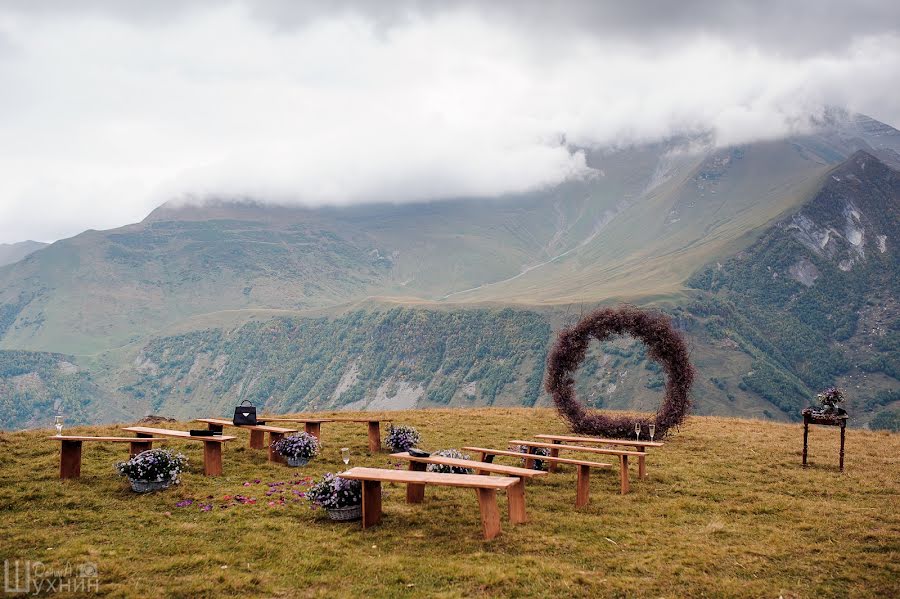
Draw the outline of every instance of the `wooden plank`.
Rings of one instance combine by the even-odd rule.
[[[194,421],[221,427],[225,427],[225,426],[245,429],[253,431],[289,433],[296,432],[298,431],[295,429],[269,426],[260,424],[256,425],[235,425],[231,420],[215,418],[199,418]]]
[[[548,472],[531,469],[527,469],[519,467],[485,463],[483,461],[459,459],[433,455],[425,458],[410,456],[408,452],[390,454],[394,458],[418,462],[425,464],[437,464],[479,470],[489,473],[503,474],[511,476],[530,478],[546,476]]]
[[[634,440],[601,438],[546,434],[537,434],[534,438],[567,442],[587,443],[613,445],[628,446],[660,447],[664,446],[664,442],[655,442]]]
[[[367,418],[363,417],[359,418],[349,417],[332,417],[328,419],[331,422],[365,423],[378,422],[378,423],[385,422],[392,422],[394,419],[386,418]]]
[[[496,537],[500,532],[500,517],[496,499],[496,489],[476,488],[483,530],[484,540],[490,540]]]
[[[540,460],[547,462],[555,462],[559,464],[578,465],[586,465],[595,468],[608,468],[612,466],[611,464],[594,462],[583,460],[567,458],[555,458],[548,456],[540,456]],[[506,450],[502,450],[474,447],[464,447],[463,450],[467,451],[478,452],[486,457],[483,461],[487,462],[487,458],[498,455],[512,457],[525,458],[527,454]]]
[[[333,420],[329,418],[314,418],[292,417],[264,417],[257,417],[257,421],[261,423],[268,422],[278,422],[301,423],[319,423],[330,422]]]
[[[576,498],[575,507],[581,507],[586,505],[589,503],[590,481],[590,470],[588,466],[581,465],[577,467],[577,477]]]
[[[509,445],[518,445],[527,447],[553,449],[572,451],[578,451],[588,453],[595,453],[605,455],[628,456],[639,457],[646,454],[642,452],[589,447],[576,446],[572,445],[536,442],[521,440],[510,440]]]
[[[114,437],[92,436],[81,436],[67,435],[65,436],[47,436],[48,439],[59,441],[91,441],[102,442],[125,443],[131,443],[135,441],[135,437]],[[162,438],[142,438],[142,441],[153,442],[164,442],[168,439]]]
[[[620,456],[621,463],[620,470],[621,490],[621,494],[624,495],[628,493],[630,489],[629,483],[628,466],[628,454]]]
[[[360,467],[355,467],[338,475],[339,477],[358,480],[376,480],[386,482],[428,484],[442,486],[482,488],[491,489],[504,489],[517,483],[519,479],[510,477],[489,477],[474,475],[436,473]]]
[[[152,449],[152,441],[145,439],[136,440],[135,437],[130,444],[130,457],[134,457],[139,454],[145,451],[148,451]]]
[[[82,441],[78,440],[63,440],[61,444],[60,455],[60,479],[72,479],[80,477],[82,450]]]
[[[272,462],[285,464],[287,463],[287,459],[279,454],[273,447],[276,442],[284,438],[284,433],[273,431],[269,432],[268,460]]]
[[[382,512],[382,496],[381,481],[377,480],[362,480],[362,528],[367,528],[379,524],[381,520]]]
[[[527,516],[525,502],[525,479],[523,478],[515,485],[510,486],[507,490],[509,519],[510,523],[515,524],[519,524],[527,522]]]
[[[164,429],[148,427],[135,426],[123,428],[122,430],[135,433],[139,435],[145,435],[152,436],[156,435],[169,438],[176,438],[186,440],[192,440],[204,442],[212,442],[223,443],[234,439],[237,437],[224,435],[211,437],[191,436],[189,432],[185,431],[170,429]],[[145,439],[150,437],[141,437]]]
[[[250,436],[249,445],[251,449],[265,449],[265,431],[261,430],[255,428],[250,431]]]
[[[223,471],[222,464],[222,444],[212,441],[208,441],[204,443],[204,474],[207,476],[221,476]]]
[[[321,438],[321,422],[315,421],[306,421],[305,424],[305,432],[319,439]]]
[[[368,421],[368,444],[370,453],[377,453],[381,451],[380,421],[376,420]]]

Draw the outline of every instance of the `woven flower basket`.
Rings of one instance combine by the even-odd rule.
[[[330,519],[336,521],[351,521],[360,519],[362,516],[362,505],[355,505],[357,506],[352,506],[340,508],[326,509],[326,511]]]
[[[286,459],[288,466],[293,467],[302,467],[308,464],[310,460],[307,458],[289,456]]]
[[[166,479],[162,481],[142,481],[129,478],[129,480],[132,490],[138,493],[147,493],[166,489],[172,484],[173,480],[171,479]]]

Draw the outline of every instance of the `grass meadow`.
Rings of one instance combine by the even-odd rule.
[[[88,563],[97,566],[97,595],[109,597],[626,597],[888,597],[900,595],[900,434],[848,430],[845,473],[837,472],[838,429],[811,427],[809,469],[801,468],[802,426],[712,417],[691,417],[663,448],[649,453],[647,481],[636,481],[636,464],[632,465],[632,493],[619,496],[617,468],[592,473],[590,506],[575,510],[575,472],[571,467],[529,484],[526,495],[530,523],[514,527],[504,520],[502,535],[490,542],[482,539],[475,493],[468,489],[428,488],[424,505],[405,505],[405,488],[385,485],[383,524],[364,532],[357,523],[332,523],[293,492],[305,490],[304,478],[341,470],[340,447],[351,447],[351,465],[390,467],[388,454],[367,454],[365,424],[327,423],[322,426],[323,454],[301,470],[269,463],[263,451],[248,449],[245,431],[225,447],[223,477],[202,477],[202,444],[174,440],[162,446],[185,452],[191,463],[180,485],[164,492],[137,496],[114,470],[114,462],[127,458],[127,444],[84,443],[82,478],[72,481],[58,480],[59,443],[47,439],[49,431],[0,433],[0,559],[40,561],[49,569]],[[567,430],[554,411],[543,409],[414,410],[390,414],[396,421],[419,428],[426,450],[472,445],[505,448],[507,439]],[[123,435],[115,425],[67,429],[66,434]],[[497,458],[498,463],[515,464],[515,459]]]

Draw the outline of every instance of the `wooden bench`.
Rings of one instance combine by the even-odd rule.
[[[369,452],[374,453],[380,452],[382,448],[380,426],[381,422],[390,422],[391,419],[368,417],[339,417],[317,418],[291,417],[271,416],[263,416],[258,418],[258,422],[271,422],[304,423],[306,432],[314,435],[318,438],[320,438],[321,423],[335,422],[367,423],[368,431],[368,446]]]
[[[159,438],[146,438],[138,439],[134,437],[90,436],[50,436],[49,439],[61,442],[60,455],[60,479],[71,479],[80,478],[82,458],[82,442],[130,443],[130,458],[144,451],[151,449],[153,442],[163,442],[167,439]]]
[[[135,433],[140,438],[146,438],[155,436],[204,442],[204,475],[209,476],[220,476],[222,472],[222,445],[226,442],[234,439],[237,437],[224,435],[211,437],[199,436],[191,436],[188,431],[136,426],[123,428],[124,431]]]
[[[408,452],[393,453],[390,457],[409,461],[409,471],[426,471],[428,464],[434,464],[473,469],[479,475],[498,474],[520,478],[524,486],[524,480],[548,475],[547,472],[531,469],[488,463],[481,461],[470,460],[433,455],[426,457],[411,456]],[[407,485],[407,503],[421,503],[424,499],[425,485],[419,485],[411,483]]]
[[[381,520],[382,508],[381,482],[389,482],[407,484],[461,487],[475,489],[480,509],[484,538],[489,541],[500,533],[500,517],[496,497],[497,490],[507,490],[509,509],[509,518],[512,523],[521,523],[528,519],[525,511],[524,488],[521,478],[457,474],[449,474],[372,468],[356,467],[337,475],[342,478],[362,481],[362,525],[364,529],[378,524]]]
[[[209,429],[218,432],[222,432],[225,426],[229,426],[249,430],[250,432],[249,447],[252,449],[262,449],[266,448],[265,439],[265,433],[269,433],[268,456],[269,461],[280,463],[286,463],[286,459],[273,449],[272,445],[277,441],[281,439],[288,434],[297,432],[297,430],[286,428],[263,425],[235,425],[232,420],[215,418],[201,418],[194,421],[207,424]]]
[[[620,460],[620,480],[621,494],[627,494],[630,490],[630,486],[628,468],[628,457],[635,457],[639,458],[646,455],[644,452],[588,447],[575,446],[571,445],[537,442],[520,440],[509,440],[510,446],[516,445],[528,448],[530,454],[522,454],[527,455],[533,454],[533,450],[538,448],[562,450],[618,456]],[[545,456],[536,456],[536,459],[544,459]],[[526,460],[526,466],[528,466],[528,460]]]
[[[659,442],[619,439],[612,439],[589,437],[560,435],[544,434],[539,434],[534,437],[543,440],[548,440],[555,444],[564,443],[583,443],[605,445],[612,445],[629,447],[633,447],[639,452],[645,452],[648,447],[663,447],[665,443]],[[639,471],[639,478],[646,478],[646,473],[645,456],[638,457]],[[552,456],[558,455],[558,449],[551,448],[550,453]],[[551,471],[555,471],[555,463],[551,467]]]
[[[589,503],[590,473],[590,468],[610,468],[611,464],[594,462],[584,460],[554,457],[538,457],[534,457],[544,461],[577,466],[576,500],[575,507],[581,507]],[[475,452],[480,454],[479,460],[483,462],[492,463],[495,456],[515,457],[527,460],[527,455],[520,452],[505,450],[499,450],[475,447],[463,447],[465,451]]]

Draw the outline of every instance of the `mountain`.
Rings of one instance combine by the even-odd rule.
[[[0,266],[11,264],[20,260],[32,253],[46,246],[46,243],[29,240],[11,244],[0,244]]]
[[[198,205],[164,204],[141,222],[109,231],[87,231],[0,268],[0,349],[51,354],[89,374],[101,398],[80,409],[83,392],[72,391],[61,399],[91,420],[109,420],[119,414],[170,413],[185,417],[224,409],[242,397],[283,410],[445,405],[542,405],[548,399],[537,391],[552,331],[571,322],[588,306],[625,300],[667,309],[690,337],[701,374],[696,395],[698,413],[792,419],[818,388],[836,381],[859,388],[860,424],[882,406],[893,408],[896,378],[891,320],[873,321],[867,305],[893,315],[888,268],[895,264],[896,193],[892,185],[900,149],[900,132],[866,117],[832,110],[805,135],[729,148],[708,147],[704,139],[679,139],[646,146],[585,151],[594,176],[511,197],[312,209],[220,200]],[[639,346],[624,339],[604,345],[584,368],[578,387],[588,403],[597,407],[655,409],[663,378]],[[40,417],[28,407],[36,402],[17,392],[14,411],[0,425],[8,427]],[[886,332],[877,340],[860,331],[874,322]],[[853,208],[831,206],[828,197],[852,202]],[[852,231],[840,218],[859,218]],[[813,251],[827,233],[826,250]]]

